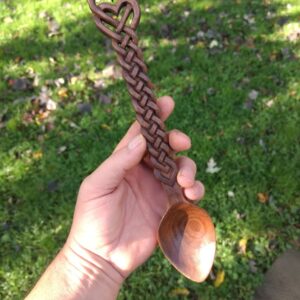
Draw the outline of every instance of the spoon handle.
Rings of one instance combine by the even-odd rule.
[[[90,8],[94,16],[94,20],[98,29],[112,40],[112,47],[116,52],[118,61],[122,69],[122,74],[127,86],[136,114],[136,118],[141,127],[141,132],[147,142],[147,148],[154,171],[154,175],[164,186],[168,194],[177,194],[179,191],[176,179],[178,169],[174,159],[174,154],[169,144],[167,134],[164,128],[164,124],[160,116],[159,110],[153,90],[153,85],[147,75],[147,68],[143,60],[142,50],[138,46],[138,39],[135,31],[139,23],[141,11],[136,0],[118,0],[116,4],[102,3],[97,5],[95,0],[88,0]]]

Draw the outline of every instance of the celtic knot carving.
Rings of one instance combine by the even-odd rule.
[[[122,69],[122,75],[127,84],[128,91],[131,97],[137,120],[141,126],[141,131],[147,142],[147,149],[150,156],[150,161],[153,167],[155,177],[164,184],[170,187],[175,187],[176,183],[176,176],[178,171],[177,166],[173,158],[173,153],[169,145],[167,135],[164,128],[164,124],[160,117],[158,108],[153,90],[153,86],[147,75],[147,68],[143,60],[142,50],[138,46],[138,39],[135,31],[139,23],[140,17],[140,9],[136,0],[119,0],[115,5],[107,3],[96,4],[95,0],[88,0],[90,8],[93,13],[97,28],[112,40],[112,47],[116,51],[118,61]]]

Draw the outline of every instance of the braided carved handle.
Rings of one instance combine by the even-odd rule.
[[[154,169],[154,176],[169,190],[174,192],[179,189],[176,182],[176,178],[178,171],[177,166],[173,158],[173,154],[168,142],[167,134],[164,129],[164,124],[159,115],[159,110],[152,89],[152,84],[147,75],[147,68],[143,60],[142,52],[138,45],[138,40],[135,31],[139,23],[140,17],[140,9],[136,0],[118,0],[115,5],[107,3],[96,4],[94,0],[88,0],[90,8],[93,13],[96,26],[107,36],[112,39],[112,46],[116,52],[118,61],[122,68],[122,75],[126,82],[136,114],[136,118],[141,126],[141,131],[147,142],[147,148],[150,155],[150,161]]]

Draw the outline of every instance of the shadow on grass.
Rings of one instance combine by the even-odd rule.
[[[278,241],[274,250],[275,255],[284,249],[283,241],[288,242],[296,220],[296,201],[299,197],[296,180],[299,176],[300,165],[296,158],[299,148],[296,143],[298,125],[296,106],[289,96],[293,84],[299,77],[299,71],[291,54],[294,44],[284,41],[274,41],[270,37],[278,27],[276,20],[265,21],[266,11],[276,12],[280,7],[273,4],[270,8],[252,0],[240,5],[230,1],[228,5],[219,2],[208,9],[192,10],[189,4],[185,5],[179,3],[164,7],[164,18],[159,14],[145,14],[139,29],[147,59],[152,55],[156,58],[149,64],[150,77],[156,83],[158,94],[171,94],[176,99],[177,109],[169,122],[170,128],[179,127],[191,136],[194,146],[189,154],[196,161],[207,188],[207,200],[204,204],[214,218],[220,239],[236,239],[245,235],[252,239],[264,232],[269,232],[271,236],[282,235],[282,240]],[[118,105],[112,104],[110,114],[93,100],[92,90],[86,92],[94,108],[92,115],[81,116],[67,106],[56,114],[55,128],[49,133],[41,144],[35,140],[41,129],[33,126],[23,130],[22,134],[6,132],[3,139],[6,143],[3,149],[17,156],[15,140],[10,141],[10,134],[22,142],[31,141],[35,147],[42,146],[43,157],[23,171],[18,178],[7,178],[0,189],[2,196],[10,200],[2,204],[5,215],[3,233],[10,237],[3,246],[1,259],[7,268],[15,263],[21,265],[28,273],[30,283],[37,279],[38,273],[31,274],[32,264],[42,256],[41,269],[63,243],[70,225],[77,192],[81,180],[108,156],[117,140],[122,136],[130,123],[127,114],[131,109],[124,85],[117,83],[109,86],[106,91],[125,99]],[[49,39],[40,35],[45,29],[43,25],[34,27],[27,36],[8,41],[0,47],[8,63],[19,55],[26,61],[36,61],[58,56],[57,67],[42,72],[43,78],[55,78],[76,73],[72,62],[76,55],[92,59],[93,64],[100,67],[113,56],[105,54],[105,40],[96,29],[88,13],[83,19],[61,24],[65,35]],[[243,261],[231,267],[242,277],[240,285],[229,272],[228,277],[237,285],[230,295],[231,299],[242,299],[243,272],[253,279],[257,274],[249,274],[248,264]],[[213,176],[203,173],[210,156],[221,163],[222,171]],[[272,196],[273,202],[265,207],[255,199],[258,192],[264,192]],[[253,252],[258,256],[260,272],[266,269],[264,254],[274,259],[274,254]],[[224,297],[231,280],[217,291],[210,291],[210,296]],[[255,88],[259,93],[258,99],[245,105],[248,93]],[[205,40],[193,39],[199,31],[207,32],[211,30],[212,37]],[[64,125],[65,116],[81,126],[76,130]],[[256,19],[256,25],[250,25],[241,17],[253,13]],[[226,268],[230,263],[219,253],[216,264]],[[60,145],[67,145],[68,149],[64,154],[56,155]],[[7,99],[13,100],[16,94],[9,89],[5,91]],[[196,294],[205,288],[190,284],[190,288]],[[227,197],[228,188],[235,192],[235,201]],[[214,39],[224,48],[208,47]],[[42,235],[37,241],[28,240],[33,234]],[[103,123],[110,125],[111,130],[99,129]],[[286,16],[290,20],[296,20],[299,15]],[[266,103],[271,100],[275,103],[267,108]],[[219,17],[222,12],[227,12],[228,17]],[[254,283],[245,290],[250,293]],[[150,40],[149,46],[145,46],[144,40]],[[212,284],[208,283],[203,286],[208,289]],[[27,284],[19,291],[28,289]],[[150,285],[149,292],[155,292]]]

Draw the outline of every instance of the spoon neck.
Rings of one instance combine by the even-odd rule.
[[[172,187],[164,184],[162,184],[165,191],[167,193],[169,205],[171,206],[175,204],[182,203],[186,203],[188,202],[183,193],[183,191],[181,187],[176,183]]]

